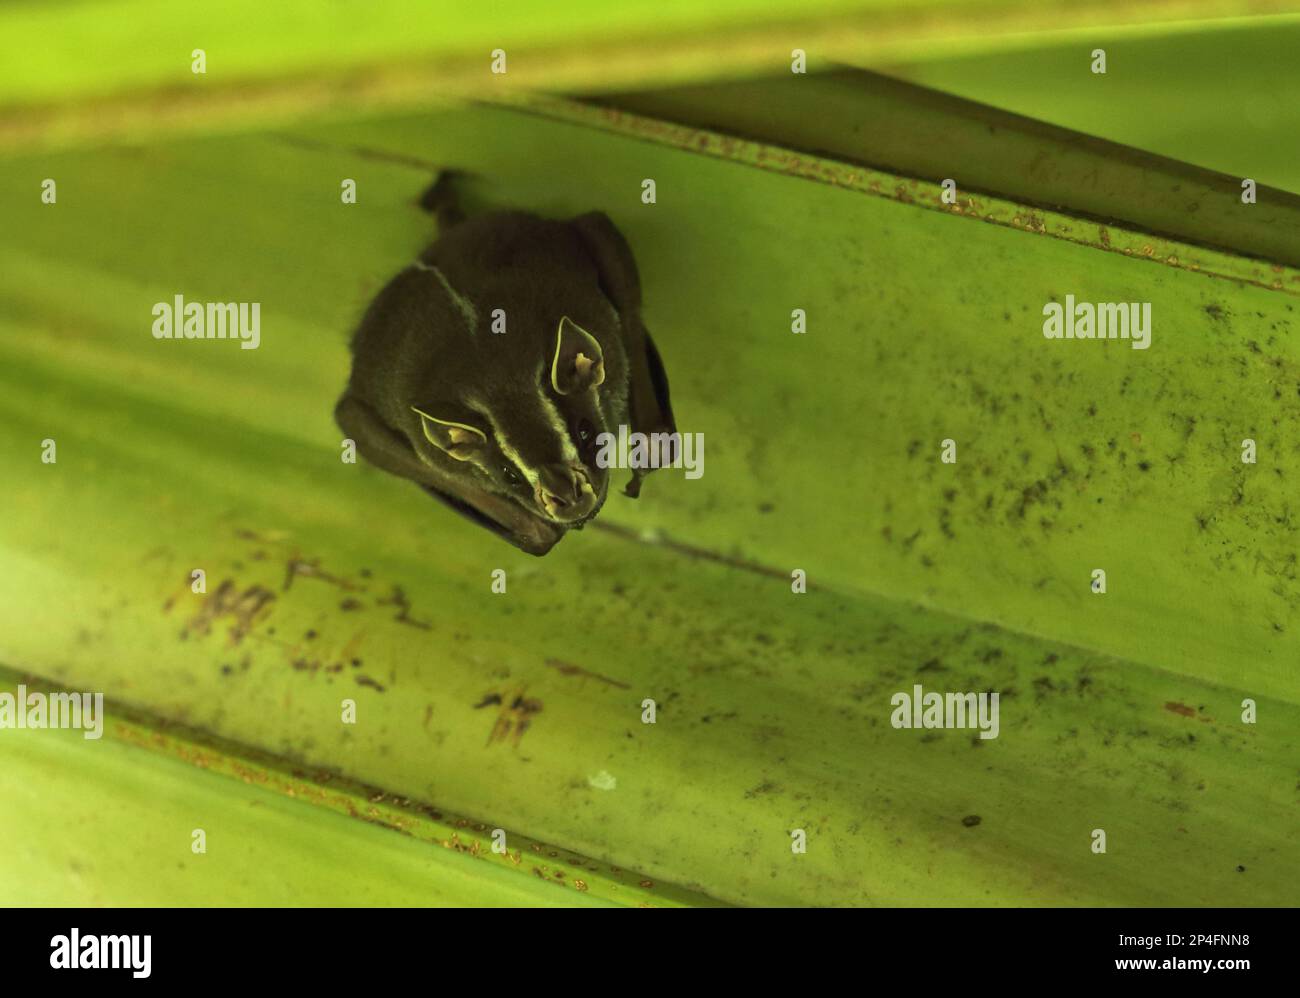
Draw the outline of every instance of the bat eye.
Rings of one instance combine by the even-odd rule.
[[[502,469],[503,474],[509,484],[516,486],[523,482],[523,477],[512,465],[504,465]]]
[[[580,442],[584,444],[588,443],[592,439],[594,429],[591,423],[585,419],[578,422],[577,433]]]

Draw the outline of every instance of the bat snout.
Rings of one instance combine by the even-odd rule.
[[[540,467],[535,491],[538,504],[551,519],[566,523],[581,520],[589,516],[597,507],[600,501],[600,496],[584,469],[563,464],[553,464]]]

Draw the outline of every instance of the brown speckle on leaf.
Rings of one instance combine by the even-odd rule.
[[[286,573],[283,585],[285,591],[290,589],[295,578],[300,577],[317,579],[347,591],[358,590],[359,586],[349,580],[321,569],[319,559],[306,560],[294,555],[286,563]]]
[[[544,663],[549,667],[555,669],[563,675],[593,678],[609,685],[624,689],[630,689],[629,684],[611,678],[588,670],[578,665],[554,658],[547,658]]]
[[[394,619],[402,623],[425,630],[431,630],[430,623],[410,617],[411,605],[409,600],[400,586],[394,585],[390,596],[376,601],[378,605],[393,605],[399,610]]]
[[[182,640],[194,636],[206,636],[223,617],[233,618],[233,623],[228,633],[230,646],[238,645],[251,630],[267,616],[276,597],[271,591],[256,585],[249,587],[241,592],[232,579],[226,579],[221,582],[217,589],[198,605],[197,611],[181,632]]]
[[[487,741],[487,745],[510,740],[517,748],[523,736],[530,727],[534,716],[542,711],[543,705],[539,699],[525,697],[525,690],[521,688],[510,700],[508,706],[504,706],[506,698],[493,694],[503,706],[495,721]]]

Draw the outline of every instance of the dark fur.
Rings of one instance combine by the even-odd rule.
[[[640,317],[640,288],[635,263],[625,240],[603,213],[593,213],[558,222],[519,212],[495,212],[465,219],[444,176],[427,193],[421,203],[439,217],[440,236],[419,258],[425,266],[436,268],[478,315],[473,333],[461,310],[433,271],[412,266],[393,278],[370,305],[352,340],[353,364],[349,383],[336,408],[336,420],[367,460],[389,472],[412,480],[443,502],[529,553],[544,555],[575,523],[556,523],[535,506],[527,490],[512,486],[493,470],[506,460],[493,453],[492,433],[470,403],[485,405],[516,451],[533,467],[560,460],[562,445],[537,396],[545,392],[561,416],[602,503],[608,488],[608,473],[589,460],[595,450],[572,433],[582,419],[599,431],[617,432],[620,423],[642,433],[675,432],[664,368]],[[584,392],[559,397],[550,388],[549,369],[561,316],[567,316],[597,340],[604,358],[605,382]],[[425,439],[420,417],[411,407],[488,430],[487,468],[451,457]],[[507,332],[498,336],[489,330],[493,309],[506,312]],[[638,471],[626,491],[635,497],[645,471]]]

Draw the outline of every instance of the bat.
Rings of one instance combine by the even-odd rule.
[[[666,374],[659,354],[641,319],[641,289],[635,261],[626,240],[605,214],[596,211],[561,221],[517,211],[497,211],[466,217],[455,196],[456,174],[443,172],[419,202],[438,219],[438,238],[383,288],[367,308],[351,340],[352,363],[348,384],[335,409],[335,420],[368,463],[416,483],[441,502],[532,555],[544,555],[571,529],[579,529],[599,513],[608,495],[611,470],[597,460],[598,441],[627,425],[630,432],[676,434]],[[649,468],[635,468],[624,493],[636,499]]]

